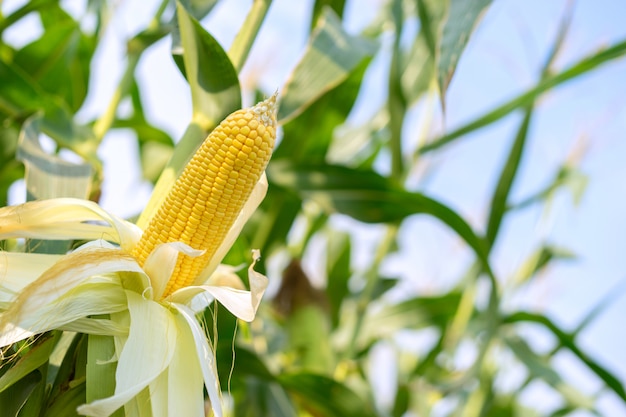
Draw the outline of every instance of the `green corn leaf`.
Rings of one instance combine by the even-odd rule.
[[[92,177],[92,168],[90,164],[68,162],[55,155],[44,152],[39,141],[40,127],[43,120],[39,113],[24,122],[17,149],[16,158],[24,163],[25,169],[25,181],[28,201],[64,197],[86,199],[90,193]],[[67,241],[43,240],[30,239],[27,246],[30,252],[54,254],[62,254],[69,250],[71,242]]]
[[[542,245],[541,247],[534,251],[522,265],[516,273],[512,281],[517,285],[521,285],[527,282],[538,273],[553,261],[562,260],[572,260],[576,259],[576,255],[572,252],[564,248],[558,247],[551,245]]]
[[[92,169],[88,163],[75,163],[64,160],[58,156],[49,154],[43,151],[39,141],[40,127],[43,121],[39,113],[24,122],[17,149],[17,158],[25,164],[26,170],[25,178],[28,196],[28,200],[53,198],[60,197],[87,198],[90,192]]]
[[[335,138],[335,131],[339,126],[343,125],[355,102],[366,70],[371,59],[366,58],[351,71],[341,83],[319,97],[298,115],[285,123],[283,128],[285,137],[299,138],[299,141],[283,141],[273,154],[273,161],[284,157],[293,160],[299,160],[321,162],[330,157],[329,148],[337,148],[342,146],[343,138]]]
[[[229,114],[241,107],[241,91],[237,73],[227,54],[221,46],[201,25],[180,2],[177,2],[178,32],[174,34],[175,39],[180,39],[180,45],[173,42],[173,56],[189,83],[191,90],[194,120],[209,131]]]
[[[22,117],[42,110],[44,114],[40,127],[42,132],[46,134],[56,141],[58,145],[72,150],[93,164],[97,163],[96,146],[93,133],[89,127],[78,125],[73,121],[72,114],[68,106],[40,89],[36,82],[15,65],[6,63],[0,59],[0,114],[5,113],[8,117],[15,118]]]
[[[566,162],[558,171],[549,185],[539,191],[528,197],[523,199],[519,202],[512,204],[507,210],[517,210],[525,208],[533,204],[548,200],[554,196],[555,192],[562,187],[566,187],[571,193],[575,204],[579,204],[589,182],[588,176],[578,168]]]
[[[113,337],[94,335],[89,335],[88,340],[86,370],[86,374],[85,397],[87,402],[91,402],[95,400],[105,398],[113,395],[115,388],[115,376],[117,363],[110,360],[116,356]],[[113,417],[124,417],[124,410],[121,409],[113,413]]]
[[[290,393],[297,398],[302,405],[314,415],[322,415],[328,417],[376,417],[371,402],[360,398],[349,388],[345,385],[332,379],[323,376],[305,373],[297,373],[295,374],[283,374],[278,379],[281,385]]]
[[[56,337],[49,337],[45,340],[36,344],[26,353],[0,377],[0,393],[1,393],[24,377],[44,364],[48,361],[51,354],[57,341]]]
[[[209,14],[218,2],[218,0],[184,0],[183,2],[187,7],[191,15],[197,20],[201,20]]]
[[[436,139],[420,148],[419,152],[423,154],[439,148],[459,138],[464,135],[486,126],[504,117],[514,111],[528,105],[534,101],[544,93],[568,81],[593,70],[601,65],[626,55],[626,41],[622,41],[611,46],[589,57],[583,59],[559,73],[547,76],[534,87],[527,91],[492,110],[480,117]]]
[[[448,13],[448,17],[444,25],[440,44],[438,50],[438,60],[437,65],[438,79],[442,102],[445,102],[445,94],[452,78],[461,55],[467,43],[474,28],[478,22],[480,17],[491,3],[492,0],[450,0],[450,4]]]
[[[461,294],[456,292],[452,292],[441,296],[423,297],[417,297],[395,304],[389,305],[374,313],[365,320],[363,333],[373,339],[376,339],[390,335],[401,329],[419,329],[433,326],[443,328],[451,321],[457,309],[461,299]]]
[[[345,9],[346,0],[315,0],[313,7],[311,22],[311,31],[315,28],[316,23],[325,11],[326,8],[330,8],[341,20]]]
[[[17,417],[27,414],[22,412],[27,406],[27,402],[32,401],[31,399],[37,395],[36,390],[41,386],[42,378],[41,373],[36,371],[28,374],[23,377],[0,394],[0,409],[3,417]]]
[[[498,183],[492,196],[490,210],[486,235],[486,239],[490,246],[494,245],[502,221],[507,210],[507,203],[512,186],[518,171],[527,137],[533,109],[531,107],[526,110],[525,115],[510,151],[509,155],[501,172]]]
[[[13,63],[19,67],[31,77],[43,91],[59,98],[66,103],[72,112],[76,112],[81,106],[87,94],[90,74],[90,62],[96,47],[95,37],[86,35],[82,32],[79,23],[57,5],[40,12],[41,20],[45,30],[41,37],[35,41],[18,50],[13,57]]]
[[[75,415],[78,406],[85,404],[85,398],[86,384],[84,381],[73,385],[67,389],[53,402],[46,408],[45,417],[52,417],[71,416]]]
[[[558,340],[561,347],[569,349],[573,354],[604,382],[609,389],[610,389],[623,400],[626,401],[626,391],[623,385],[615,375],[592,359],[576,344],[573,336],[559,328],[555,323],[547,317],[540,314],[527,312],[516,312],[502,319],[503,324],[511,323],[526,322],[535,323],[543,326],[555,335]]]
[[[366,38],[351,36],[343,30],[340,19],[328,6],[323,12],[303,56],[297,65],[283,89],[278,116],[279,123],[285,123],[298,115],[323,94],[339,84],[366,58],[372,56],[376,50],[375,44]]]
[[[373,171],[353,169],[335,165],[305,165],[293,166],[281,161],[268,166],[268,177],[272,183],[294,192],[304,198],[309,198],[315,201],[328,212],[336,212],[348,215],[363,222],[373,223],[398,222],[409,216],[416,214],[428,214],[438,219],[455,231],[477,254],[486,266],[486,253],[483,241],[477,237],[470,226],[455,212],[446,206],[420,193],[403,190]]]
[[[548,359],[537,355],[523,339],[514,336],[504,338],[507,345],[520,361],[526,366],[532,377],[541,379],[561,394],[566,401],[577,408],[588,409],[593,408],[593,399],[585,395],[581,392],[571,385],[566,383],[556,370],[551,366]]]
[[[335,328],[339,323],[339,316],[342,305],[345,298],[349,293],[348,282],[351,276],[351,242],[349,233],[337,233],[329,234],[328,239],[327,263],[326,266],[328,279],[327,283],[326,292],[330,305],[332,323]]]

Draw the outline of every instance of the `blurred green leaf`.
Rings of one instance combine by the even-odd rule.
[[[567,402],[576,408],[589,409],[593,408],[594,401],[571,385],[566,383],[563,379],[551,365],[548,359],[537,355],[525,341],[519,337],[515,336],[504,337],[504,339],[507,345],[520,361],[525,365],[532,377],[541,379],[560,393]]]
[[[47,382],[50,386],[48,397],[48,404],[55,402],[57,396],[58,396],[72,384],[75,384],[77,380],[84,380],[85,372],[81,367],[84,363],[81,359],[82,356],[86,356],[87,335],[83,334],[70,335],[72,334],[65,332],[61,335],[61,339],[50,357],[50,368]],[[83,394],[83,403],[86,401]]]
[[[85,397],[87,402],[91,402],[100,399],[108,397],[114,394],[115,388],[115,377],[117,362],[111,362],[110,359],[116,356],[116,352],[113,337],[96,335],[88,335],[86,370],[86,376]],[[114,412],[113,417],[119,417],[124,415],[123,409]]]
[[[303,202],[297,197],[277,187],[269,187],[268,194],[257,211],[258,215],[253,217],[248,223],[244,231],[252,234],[250,247],[259,248],[264,256],[270,256],[274,250],[279,249],[287,242],[287,237],[295,220],[299,213]]]
[[[15,66],[0,60],[0,111],[12,118],[25,118],[38,111],[44,110],[44,117],[41,123],[41,130],[55,140],[58,145],[70,149],[88,159],[95,158],[96,145],[90,128],[75,124],[70,109],[62,102],[38,88],[35,82]]]
[[[297,65],[283,89],[278,114],[279,123],[285,123],[299,114],[323,94],[339,84],[366,58],[372,56],[376,49],[375,44],[368,39],[349,35],[343,30],[340,19],[329,7],[325,8],[303,56]]]
[[[420,193],[406,191],[395,185],[389,180],[372,171],[358,170],[336,165],[303,165],[293,166],[281,161],[272,163],[268,168],[268,177],[273,184],[287,189],[305,198],[311,198],[327,211],[346,214],[360,221],[371,223],[398,222],[411,215],[418,214],[429,214],[446,224],[474,250],[487,268],[486,253],[483,241],[477,237],[470,226],[455,212],[446,206]]]
[[[389,67],[388,82],[388,93],[387,104],[389,119],[389,123],[388,127],[389,133],[388,148],[391,155],[391,177],[395,179],[401,179],[405,170],[402,141],[404,121],[408,105],[401,80],[402,76],[401,57],[402,57],[401,38],[403,33],[404,21],[404,17],[403,0],[395,0],[391,2],[391,11],[395,33]]]
[[[548,265],[555,260],[571,260],[576,259],[576,255],[572,252],[564,248],[550,245],[543,245],[533,252],[517,271],[513,279],[514,283],[518,285],[525,283]]]
[[[8,194],[10,186],[16,181],[23,178],[24,172],[23,165],[14,159],[5,162],[0,160],[0,207],[8,206]]]
[[[492,0],[450,0],[450,4],[448,13],[448,17],[443,26],[441,40],[438,50],[438,61],[437,65],[438,79],[442,102],[445,102],[445,95],[449,84],[452,78],[461,55],[469,39],[470,35],[477,23],[480,17],[491,3]]]
[[[532,106],[526,109],[524,117],[508,156],[500,174],[498,182],[492,196],[486,234],[486,240],[491,248],[494,244],[507,208],[507,203],[512,186],[518,171],[519,166],[522,158],[533,110]]]
[[[192,16],[197,20],[201,20],[209,14],[218,2],[218,0],[184,0],[184,4],[187,4]]]
[[[236,400],[235,413],[234,417],[264,417],[268,416],[277,417],[297,417],[298,415],[287,394],[281,386],[276,383],[272,383],[254,378],[248,378],[245,382],[244,389],[239,390],[232,393]]]
[[[339,323],[339,314],[345,297],[349,294],[348,283],[351,276],[351,244],[350,235],[346,233],[332,233],[328,236],[326,269],[327,271],[327,279],[326,294],[330,304],[331,312],[331,316],[333,327],[337,327]]]
[[[366,318],[364,325],[363,333],[374,339],[388,336],[401,329],[419,329],[432,326],[440,328],[444,328],[452,319],[461,299],[461,294],[456,292],[451,292],[440,296],[424,297],[417,297],[404,301],[386,306]]]
[[[344,0],[315,0],[313,7],[313,11],[311,19],[311,30],[313,30],[326,8],[330,8],[341,20],[342,18],[345,7],[346,1]]]
[[[236,71],[240,71],[243,68],[265,18],[269,10],[272,0],[258,0],[253,2],[247,15],[239,31],[235,37],[228,52],[229,56]]]
[[[416,0],[417,8],[417,13],[420,24],[420,35],[423,39],[428,52],[432,59],[437,55],[437,47],[441,34],[439,29],[442,21],[449,7],[449,3],[445,1],[435,0]]]
[[[54,154],[45,153],[39,141],[40,129],[43,122],[42,114],[36,114],[28,119],[23,123],[16,154],[16,158],[24,163],[26,170],[25,180],[29,200],[54,198],[58,197],[87,198],[89,194],[91,185],[92,167],[86,163],[76,163],[67,161]]]
[[[45,411],[44,417],[67,417],[76,415],[76,409],[81,405],[85,404],[86,383],[84,381],[71,386],[62,393],[55,401],[48,405]]]
[[[284,158],[292,160],[303,160],[309,162],[323,162],[329,155],[328,149],[332,146],[336,148],[343,146],[339,138],[335,138],[335,130],[344,124],[355,102],[366,70],[370,62],[369,58],[364,60],[337,86],[326,92],[293,119],[283,125],[285,141],[282,141],[274,153],[273,160]],[[298,138],[298,140],[289,140],[289,138]]]
[[[7,389],[0,393],[0,409],[3,417],[16,417],[20,416],[22,411],[31,395],[37,387],[39,387],[42,381],[42,377],[41,373],[37,371],[33,371],[17,381]]]
[[[626,291],[626,281],[622,280],[606,293],[585,316],[579,323],[575,330],[572,333],[574,337],[581,332],[601,314],[614,304]]]
[[[164,131],[152,125],[146,118],[139,88],[135,79],[129,90],[133,111],[132,116],[124,119],[116,119],[111,127],[116,128],[127,128],[131,129],[136,133],[139,146],[141,164],[143,177],[153,183],[156,181],[173,154],[174,142],[172,138]]]
[[[391,415],[394,417],[403,417],[408,410],[410,402],[411,394],[410,389],[406,384],[401,384],[398,388],[395,399]]]
[[[237,73],[226,53],[220,45],[200,24],[188,11],[185,5],[177,1],[178,28],[172,34],[172,57],[187,80],[191,90],[193,109],[192,120],[181,139],[177,144],[171,157],[159,177],[149,201],[137,222],[140,227],[145,227],[149,219],[163,200],[191,157],[212,129],[229,114],[241,107],[241,92]]]
[[[560,346],[568,349],[605,383],[608,388],[609,388],[623,400],[626,401],[626,392],[623,385],[616,376],[593,360],[584,352],[579,347],[575,342],[574,337],[570,334],[562,330],[547,317],[541,314],[526,312],[516,312],[503,318],[502,324],[525,322],[535,323],[543,326],[555,335],[559,342]]]
[[[48,7],[44,12],[40,12],[41,20],[45,30],[39,39],[20,49],[14,55],[13,62],[31,77],[44,92],[57,96],[67,104],[72,112],[76,112],[81,106],[87,94],[89,84],[90,64],[96,45],[95,38],[84,34],[81,30],[79,23],[72,18],[58,6]]]
[[[49,337],[37,343],[18,359],[0,378],[0,393],[5,390],[25,376],[37,369],[47,362],[57,341],[56,337]]]
[[[622,41],[611,46],[589,57],[583,59],[559,73],[547,76],[534,87],[485,114],[470,122],[444,135],[437,138],[420,148],[419,152],[423,154],[434,150],[453,141],[466,134],[474,131],[490,124],[500,119],[519,108],[526,106],[535,101],[537,97],[550,90],[564,83],[595,69],[601,65],[623,56],[626,52],[626,41]]]
[[[278,380],[283,387],[293,395],[297,397],[298,401],[312,414],[328,417],[376,417],[373,407],[370,401],[360,398],[350,389],[345,385],[330,378],[318,375],[305,373],[297,373],[295,374],[284,374],[278,377]]]
[[[172,54],[176,62],[181,66],[191,90],[194,118],[200,125],[207,129],[211,129],[215,126],[229,114],[241,107],[241,92],[237,73],[226,53],[221,46],[201,25],[193,16],[189,14],[187,9],[181,2],[177,2],[178,27],[181,45],[177,45],[173,42]]]
[[[553,197],[555,192],[561,187],[566,186],[573,195],[574,203],[579,204],[585,191],[589,181],[589,177],[576,167],[569,164],[564,164],[559,170],[549,185],[532,195],[523,199],[519,202],[511,205],[507,210],[517,210],[525,208],[533,204],[539,203]]]
[[[5,17],[0,15],[0,36],[3,31],[27,15],[33,12],[38,11],[40,12],[45,10],[50,7],[55,7],[59,0],[32,0],[27,2],[7,16]]]

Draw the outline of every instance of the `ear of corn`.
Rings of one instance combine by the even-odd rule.
[[[178,289],[192,284],[195,278],[209,262],[236,219],[254,187],[261,177],[271,156],[276,134],[276,95],[248,109],[242,109],[231,114],[214,129],[200,147],[177,180],[166,199],[148,225],[132,253],[142,267],[151,251],[159,244],[178,241],[206,252],[201,256],[193,258],[180,253],[173,274],[164,291],[163,298]]]

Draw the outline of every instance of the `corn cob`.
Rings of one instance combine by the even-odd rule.
[[[211,259],[236,219],[254,187],[259,180],[270,158],[276,135],[276,94],[248,109],[239,110],[231,114],[210,133],[177,180],[165,200],[149,223],[132,254],[142,266],[155,247],[162,243],[180,241],[196,249],[205,250],[204,255],[194,258],[180,253],[173,274],[164,291],[163,298],[182,287],[190,285]]]

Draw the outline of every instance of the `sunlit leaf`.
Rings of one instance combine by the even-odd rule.
[[[325,8],[303,56],[291,75],[283,90],[278,115],[279,122],[284,123],[296,116],[323,94],[343,81],[353,69],[357,67],[365,58],[372,55],[377,48],[370,40],[349,35],[343,29],[340,20],[330,8]]]
[[[556,336],[560,346],[568,349],[607,385],[606,386],[619,396],[622,400],[626,401],[626,392],[623,385],[614,374],[596,362],[577,345],[572,335],[562,330],[551,320],[547,317],[540,314],[527,312],[516,312],[504,318],[502,323],[510,323],[527,322],[539,324],[547,329]]]
[[[55,337],[49,337],[41,343],[38,343],[27,352],[10,368],[0,377],[0,393],[7,389],[21,379],[47,362],[57,341]]]
[[[572,252],[564,248],[551,245],[543,245],[532,253],[517,271],[514,277],[514,281],[516,285],[520,285],[526,282],[554,261],[563,260],[572,260],[576,259],[576,255]]]
[[[229,114],[241,107],[241,92],[237,73],[229,59],[227,54],[217,41],[211,36],[180,2],[177,2],[178,27],[181,43],[180,48],[174,43],[172,53],[178,65],[184,64],[182,69],[191,89],[194,119],[206,128],[211,129]]]
[[[311,21],[311,29],[314,29],[316,23],[324,12],[324,8],[330,8],[341,20],[345,8],[346,0],[315,0],[313,7],[313,11]]]
[[[499,179],[492,196],[486,235],[486,239],[492,247],[493,246],[506,211],[510,192],[517,174],[519,165],[522,158],[532,114],[532,107],[526,110],[524,118],[518,131],[504,166],[501,171]]]
[[[39,141],[40,127],[43,120],[40,115],[35,115],[24,122],[21,133],[16,157],[24,163],[26,168],[26,174],[25,179],[29,200],[54,198],[58,197],[87,198],[90,192],[92,169],[88,163],[76,163],[67,161],[54,154],[47,153],[43,150]]]
[[[33,114],[38,111],[43,111],[44,115],[41,125],[41,130],[55,140],[60,146],[68,148],[85,157],[95,158],[95,148],[96,144],[93,140],[93,135],[89,127],[78,125],[74,122],[70,109],[63,103],[39,89],[34,81],[12,64],[8,64],[0,59],[0,108],[10,116],[15,117]]]
[[[524,340],[518,337],[506,337],[505,342],[517,357],[526,367],[533,378],[540,378],[560,393],[568,403],[578,408],[589,409],[593,407],[593,400],[585,395],[581,392],[566,382],[551,365],[548,360],[537,355]]]
[[[74,384],[57,397],[56,400],[49,405],[46,410],[46,416],[68,416],[75,415],[77,407],[85,403],[85,383],[84,381],[77,384]]]
[[[470,35],[477,23],[479,19],[491,2],[491,0],[450,0],[450,5],[448,13],[448,17],[444,25],[438,52],[439,53],[437,66],[438,74],[438,78],[442,100],[444,100],[445,94],[453,75],[460,57],[469,39]]]
[[[366,70],[371,59],[366,59],[354,68],[340,84],[320,96],[297,116],[283,125],[284,135],[288,138],[298,138],[298,140],[288,141],[283,141],[273,154],[273,159],[286,158],[293,160],[301,159],[310,162],[323,162],[329,155],[329,149],[332,145],[335,148],[343,146],[339,137],[335,138],[335,129],[344,124],[347,117],[354,105]]]
[[[345,385],[326,377],[318,375],[303,373],[296,374],[284,374],[279,377],[280,384],[299,400],[300,403],[314,415],[321,415],[331,417],[374,417],[376,414],[370,401],[360,398],[350,389]]]
[[[40,14],[45,31],[39,39],[17,51],[14,57],[14,63],[31,76],[46,93],[59,96],[74,113],[80,108],[86,96],[89,84],[91,58],[95,50],[95,39],[83,33],[78,22],[72,19],[67,13],[57,6],[48,8]]]
[[[471,228],[456,212],[444,205],[420,193],[403,190],[375,172],[366,170],[358,170],[336,165],[303,165],[295,166],[276,162],[268,167],[268,176],[271,182],[306,198],[311,198],[327,211],[346,214],[358,220],[369,223],[398,222],[409,216],[416,214],[428,214],[443,222],[468,243],[481,259],[486,262],[484,245]]]
[[[339,322],[339,315],[344,298],[349,294],[348,283],[351,276],[351,240],[348,234],[333,233],[329,237],[326,266],[328,279],[327,283],[326,292],[328,299],[330,303],[333,326],[337,326]]]
[[[365,323],[364,329],[364,333],[373,338],[387,336],[400,329],[419,329],[427,327],[434,326],[442,328],[451,320],[458,307],[462,295],[458,293],[450,293],[441,296],[423,297],[416,297],[399,303],[386,306],[368,317]]]
[[[466,134],[488,125],[504,117],[517,109],[528,105],[534,101],[544,93],[560,85],[595,69],[601,65],[626,55],[626,41],[622,41],[611,46],[589,57],[582,59],[568,68],[554,75],[550,75],[541,81],[534,87],[470,122],[448,133],[437,138],[420,148],[420,153],[425,153],[434,150],[451,142]]]
[[[0,394],[0,410],[2,410],[3,416],[10,417],[19,417],[31,395],[35,395],[35,390],[41,386],[42,378],[41,372],[33,371],[22,378]]]

